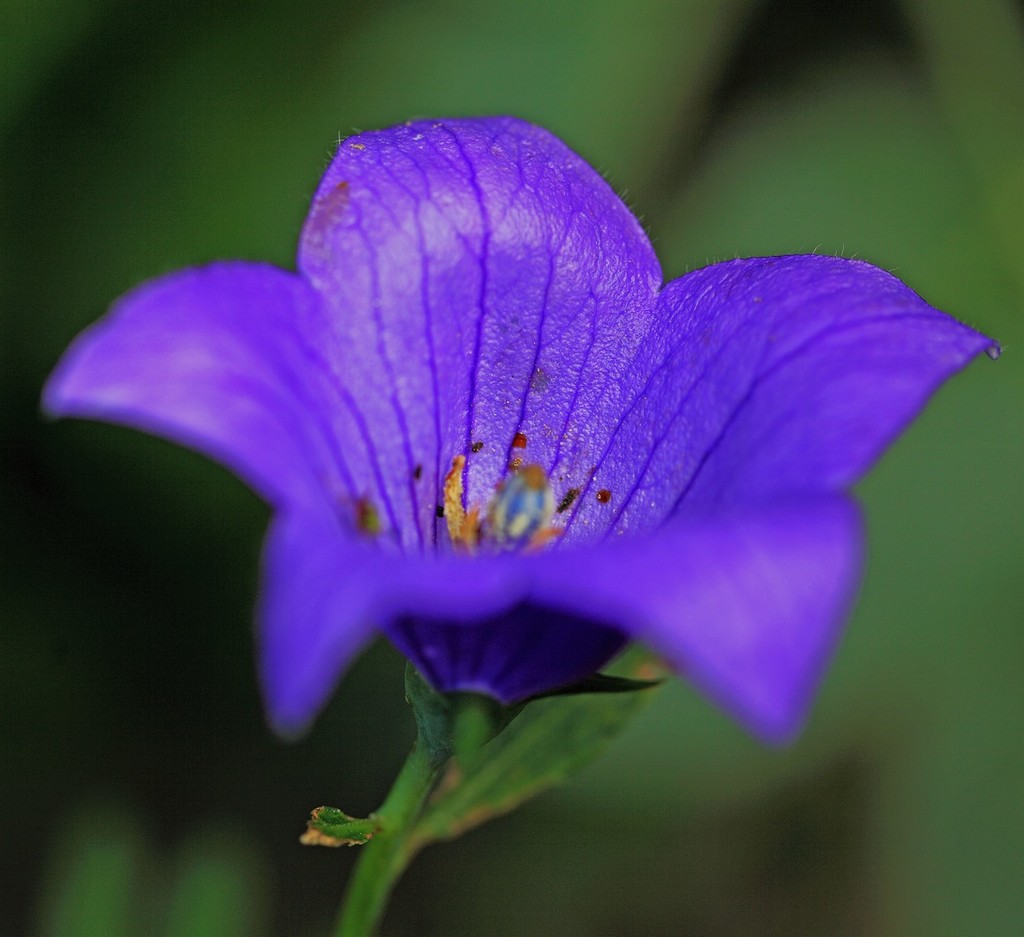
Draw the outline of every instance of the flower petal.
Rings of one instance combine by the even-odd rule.
[[[68,350],[44,391],[44,408],[53,415],[86,417],[124,424],[165,436],[199,450],[231,468],[273,504],[323,502],[325,492],[347,489],[345,460],[328,406],[331,398],[326,372],[316,359],[325,328],[324,312],[315,293],[298,277],[267,265],[225,263],[175,273],[144,285],[122,298],[106,317],[82,334]]]
[[[622,628],[658,652],[710,697],[765,740],[782,742],[799,730],[840,633],[860,574],[861,533],[857,508],[846,496],[832,495],[766,504],[760,507],[667,524],[651,535],[613,541],[587,550],[586,563],[566,551],[554,555],[538,571],[532,594],[534,601],[552,608],[566,608]]]
[[[484,504],[514,455],[543,464],[564,489],[583,482],[613,423],[618,380],[649,328],[661,275],[657,260],[636,219],[594,170],[549,133],[511,117],[419,123],[359,135],[343,141],[318,190],[302,238],[297,264],[335,312],[337,371],[353,391],[367,431],[367,442],[381,466],[379,476],[358,479],[366,492],[378,499],[405,546],[445,543],[435,509],[453,455],[468,455],[467,496],[470,503]],[[511,447],[517,432],[529,443],[523,452]]]
[[[370,550],[342,537],[336,525],[314,518],[281,520],[268,548],[263,678],[274,723],[296,729],[314,716],[374,621],[439,691],[481,691],[508,703],[574,682],[602,667],[631,637],[648,644],[747,727],[769,741],[785,741],[799,729],[841,631],[860,573],[861,532],[857,508],[846,495],[826,495],[777,502],[668,523],[653,534],[614,540],[569,551],[470,558],[450,555],[432,558],[401,557]]]
[[[481,691],[507,703],[580,679],[606,663],[625,643],[625,635],[584,615],[529,604],[533,558],[516,556],[475,559],[457,555],[405,556],[375,549],[368,540],[348,537],[333,517],[320,511],[279,512],[271,528],[264,554],[263,592],[259,616],[262,680],[270,722],[286,736],[303,730],[324,704],[348,663],[379,626],[439,691]]]
[[[657,328],[628,381],[634,393],[590,490],[602,484],[611,490],[616,530],[652,527],[676,510],[700,510],[707,504],[728,504],[788,494],[834,491],[854,483],[912,419],[939,385],[984,349],[996,354],[994,342],[929,306],[898,279],[864,262],[817,256],[792,256],[732,261],[699,270],[669,284],[661,295]]]
[[[258,620],[261,676],[270,723],[282,734],[293,735],[303,730],[324,704],[347,665],[374,634],[373,623],[378,620],[381,588],[390,578],[393,556],[343,535],[333,519],[321,512],[300,510],[280,512],[275,516],[264,548],[262,590]]]
[[[525,598],[502,611],[469,620],[427,615],[420,607],[392,619],[385,629],[390,639],[436,689],[443,691],[470,691],[484,693],[508,704],[575,682],[598,671],[626,644],[625,634],[616,627],[575,611],[542,605]]]

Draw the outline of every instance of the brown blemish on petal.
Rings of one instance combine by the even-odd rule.
[[[559,503],[556,509],[556,513],[563,513],[571,507],[580,493],[581,489],[577,487],[568,489],[568,490]]]
[[[512,443],[512,448],[523,449],[527,448],[528,442],[527,436],[524,432],[520,431],[515,434]]]
[[[364,496],[357,499],[355,504],[356,524],[359,531],[370,536],[375,536],[380,534],[382,530],[381,518],[375,506],[370,499]]]
[[[471,446],[471,450],[473,453],[477,453],[481,451],[484,447],[483,441],[475,441]]]
[[[340,181],[325,195],[319,210],[329,213],[330,218],[338,218],[348,206],[350,199],[350,187],[348,181]]]
[[[602,488],[597,492],[596,497],[597,501],[602,504],[606,504],[610,502],[612,495],[610,490]]]
[[[350,192],[348,180],[339,182],[314,200],[306,226],[306,237],[312,250],[319,252],[327,250],[328,233],[344,216],[350,204]]]

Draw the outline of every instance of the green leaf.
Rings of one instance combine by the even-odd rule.
[[[307,823],[307,831],[299,838],[302,845],[316,845],[334,847],[345,845],[366,845],[380,829],[377,821],[372,817],[363,819],[350,816],[338,808],[321,805],[313,810]]]
[[[433,841],[455,837],[493,817],[507,813],[526,800],[572,776],[596,758],[651,700],[654,692],[613,692],[551,697],[530,703],[498,736],[468,756],[453,758],[415,828],[410,848],[415,851]],[[647,653],[633,649],[620,661],[621,678],[611,680],[645,681],[645,687],[662,673]]]

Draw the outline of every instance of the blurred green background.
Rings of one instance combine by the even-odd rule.
[[[852,0],[831,5],[802,0],[524,0],[295,0],[289,3],[6,0],[0,6],[0,512],[0,933],[7,935],[319,935],[327,933],[355,853],[299,847],[306,811],[326,801],[360,814],[375,808],[412,740],[397,654],[378,645],[357,664],[308,738],[286,745],[265,728],[256,684],[250,623],[266,509],[241,483],[194,454],[117,427],[40,420],[39,388],[67,342],[135,282],[181,266],[227,256],[290,263],[308,199],[338,136],[415,117],[511,112],[546,125],[602,170],[646,224],[669,277],[733,255],[813,251],[865,258],[895,272],[934,303],[1004,342],[1001,362],[978,362],[946,388],[862,487],[871,540],[861,602],[805,735],[788,751],[764,750],[679,681],[673,682],[597,765],[513,815],[423,854],[394,895],[387,935],[1012,935],[1024,926],[1024,368],[1024,6],[995,0]]]

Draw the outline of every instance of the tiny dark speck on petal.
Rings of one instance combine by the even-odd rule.
[[[555,513],[563,513],[570,508],[580,493],[580,488],[576,487],[568,489],[568,490],[558,505]]]
[[[484,447],[483,441],[477,441],[472,444],[471,449],[472,453],[477,453],[481,451]]]
[[[444,506],[441,504],[437,504],[435,507],[435,516],[438,518],[444,518]]]
[[[423,468],[422,464],[417,464],[413,471],[413,478],[418,481],[422,475]]]
[[[520,431],[515,434],[512,443],[512,448],[525,449],[528,444],[528,439],[526,434]]]
[[[596,498],[598,502],[604,504],[608,503],[611,499],[612,494],[610,490],[606,489],[600,489],[597,493]]]

